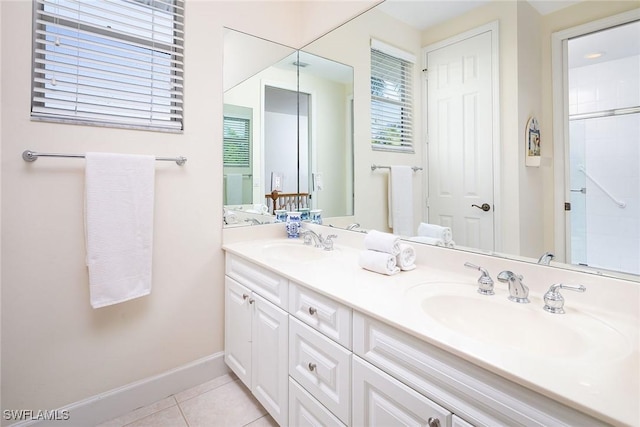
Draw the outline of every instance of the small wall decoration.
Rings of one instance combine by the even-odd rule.
[[[527,123],[525,140],[526,148],[526,166],[540,167],[541,151],[541,145],[540,132],[538,122],[535,117],[531,117]]]

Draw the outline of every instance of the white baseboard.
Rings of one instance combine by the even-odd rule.
[[[71,404],[59,409],[58,414],[62,411],[68,411],[68,420],[48,421],[41,420],[18,422],[10,427],[44,427],[48,426],[81,427],[93,426],[153,403],[162,399],[230,372],[224,361],[224,352],[219,352],[155,376],[144,379],[88,398]]]

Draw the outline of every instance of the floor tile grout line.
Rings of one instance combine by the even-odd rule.
[[[181,406],[180,403],[177,403],[178,409],[180,412],[184,420],[187,427],[191,427],[191,426],[188,419]]]

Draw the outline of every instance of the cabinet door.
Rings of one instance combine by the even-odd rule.
[[[225,275],[225,354],[224,358],[226,363],[247,387],[251,388],[251,316],[251,293],[248,289],[229,277]]]
[[[353,356],[352,370],[353,374],[353,403],[352,407],[353,425],[358,426],[431,426],[450,427],[452,414],[448,411],[356,356]]]
[[[273,418],[282,426],[288,426],[288,314],[284,311],[254,293],[252,297],[256,300],[253,309],[252,332],[252,391],[257,400],[261,403]]]

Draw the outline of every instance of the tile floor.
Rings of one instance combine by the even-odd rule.
[[[205,383],[163,399],[148,406],[137,409],[129,413],[101,424],[97,427],[212,427],[216,426],[227,427],[277,427],[275,421],[267,414],[265,409],[257,402],[250,392],[237,378],[234,374],[227,374]]]

